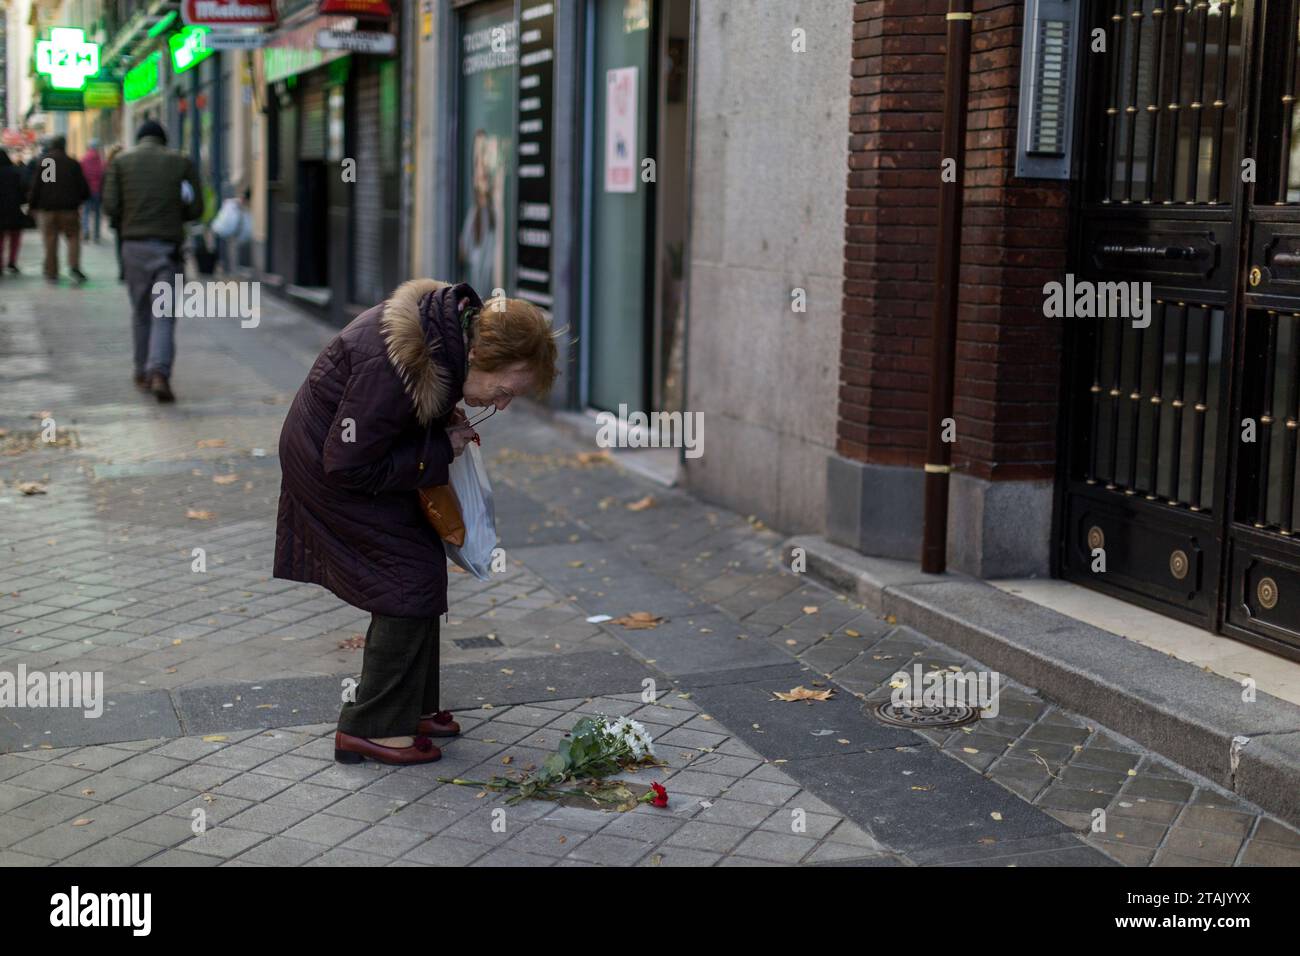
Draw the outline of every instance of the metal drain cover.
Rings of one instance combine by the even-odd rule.
[[[878,719],[888,724],[915,729],[925,729],[955,727],[973,722],[978,718],[979,710],[968,706],[943,707],[929,706],[916,706],[909,704],[897,705],[891,700],[886,700],[869,708],[870,713]]]
[[[453,639],[452,643],[461,649],[475,649],[498,648],[503,646],[497,638],[490,636],[476,636],[468,638]]]

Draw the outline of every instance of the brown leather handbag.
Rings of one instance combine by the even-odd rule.
[[[466,530],[458,500],[454,490],[450,484],[419,488],[418,493],[422,509],[431,526],[442,539],[459,547],[464,544]]]

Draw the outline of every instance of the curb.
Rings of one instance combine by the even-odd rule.
[[[928,575],[909,562],[869,557],[816,536],[795,536],[784,542],[783,553],[788,561],[794,548],[803,549],[808,574],[859,599],[870,609],[928,635],[1037,690],[1055,702],[1124,735],[1287,821],[1300,827],[1300,707],[1259,691],[1254,702],[1242,702],[1242,687],[1234,681],[998,589],[982,581],[956,574]]]

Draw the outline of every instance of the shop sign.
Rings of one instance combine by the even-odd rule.
[[[155,51],[126,73],[123,84],[123,94],[126,101],[132,102],[150,95],[159,89],[159,70],[161,59],[161,51]]]
[[[49,39],[39,41],[36,45],[36,72],[48,76],[49,86],[56,90],[81,90],[89,77],[99,72],[99,44],[86,42],[83,29],[58,27],[51,30]]]
[[[205,37],[205,45],[210,50],[241,50],[258,49],[264,47],[268,41],[268,34],[260,32],[215,30]]]
[[[181,9],[183,22],[191,25],[226,26],[272,25],[278,22],[274,0],[184,0]]]
[[[169,38],[169,43],[173,72],[177,74],[183,73],[196,66],[214,52],[206,46],[205,38],[210,28],[199,26],[187,26]]]
[[[350,17],[330,17],[326,18],[315,18],[297,27],[281,30],[270,35],[263,54],[265,81],[270,83],[314,69],[335,59],[349,55],[345,50],[321,50],[316,43],[316,35],[322,29],[351,30],[356,28],[356,20]]]
[[[388,0],[320,0],[319,13],[323,15],[350,15],[370,19],[389,19],[392,15],[392,10]]]
[[[84,108],[89,109],[112,109],[118,107],[121,102],[121,94],[118,84],[111,80],[92,80],[87,83],[83,93]]]
[[[42,111],[51,112],[67,112],[82,111],[84,107],[83,91],[79,89],[75,90],[68,90],[45,87],[40,92],[40,103]]]
[[[346,50],[350,52],[391,55],[396,49],[396,37],[393,33],[374,31],[349,31],[326,29],[318,32],[315,43],[320,49],[335,50]]]

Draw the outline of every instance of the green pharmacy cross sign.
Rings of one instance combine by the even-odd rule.
[[[86,42],[83,30],[72,28],[52,28],[49,39],[39,41],[36,45],[36,72],[48,76],[50,87],[57,90],[79,90],[84,88],[87,78],[99,72],[99,45]]]
[[[169,38],[169,43],[173,71],[177,74],[187,71],[216,51],[207,48],[204,39],[210,28],[199,26],[187,26]]]

